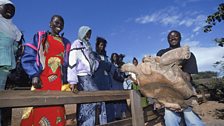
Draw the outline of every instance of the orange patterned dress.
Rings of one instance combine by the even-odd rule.
[[[41,90],[56,90],[60,91],[63,83],[62,80],[62,67],[64,55],[64,45],[61,37],[57,37],[49,35],[48,34],[46,42],[43,44],[42,42],[43,48],[44,46],[43,52],[43,56],[42,60],[43,70],[40,76],[40,77],[42,84],[42,88],[40,89],[35,89],[36,91]],[[65,126],[65,109],[63,105],[59,106],[41,107],[34,107],[30,112],[28,117],[23,118],[21,122],[21,126]],[[52,77],[54,78],[52,81]]]

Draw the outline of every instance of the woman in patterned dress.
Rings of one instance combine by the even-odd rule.
[[[35,87],[35,91],[51,90],[55,90],[60,91],[63,84],[63,75],[67,75],[62,72],[67,70],[63,70],[66,60],[65,55],[66,57],[66,49],[70,43],[58,34],[63,30],[64,26],[64,21],[62,17],[58,15],[54,15],[51,19],[50,25],[51,31],[52,32],[47,32],[43,36],[41,41],[42,41],[38,52],[39,52],[41,67],[35,71],[33,67],[35,66],[35,64],[31,65],[32,62],[29,62],[30,57],[31,53],[30,54],[27,47],[25,47],[25,53],[22,59],[22,63],[25,70],[30,76],[32,80],[33,87]],[[66,121],[65,120],[65,109],[63,105],[58,105],[60,106],[40,107],[34,107],[31,109],[29,114],[23,116],[23,118],[21,122],[21,126],[64,126]],[[31,72],[33,68],[34,72]]]

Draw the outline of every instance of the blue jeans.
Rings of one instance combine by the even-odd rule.
[[[186,108],[188,109],[183,110],[184,119],[187,126],[205,126],[205,125],[199,117],[193,112],[191,107]],[[179,112],[175,112],[166,108],[165,109],[165,115],[164,117],[165,121],[165,125],[168,126],[179,126],[181,121],[181,116]]]
[[[9,73],[9,71],[0,69],[0,91],[3,90],[5,90],[5,88],[7,77]]]
[[[95,124],[95,113],[96,115],[95,111],[97,106],[99,105],[101,109],[100,118],[99,122],[102,126],[102,124],[106,124],[107,122],[106,107],[105,102],[99,102],[97,103],[79,104],[77,104],[77,112],[78,120],[77,118],[78,124],[76,125],[81,126],[94,126]],[[79,91],[97,91],[99,90],[97,86],[93,80],[92,76],[88,75],[84,76],[78,76],[79,84],[78,82],[78,87]]]
[[[7,71],[0,69],[0,91],[5,90],[5,88],[7,77],[9,73],[9,71]],[[2,121],[1,116],[1,108],[0,111],[0,126],[1,126],[1,119]]]

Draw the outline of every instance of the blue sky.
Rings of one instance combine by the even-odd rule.
[[[109,56],[114,52],[126,54],[125,61],[127,62],[131,62],[132,58],[136,56],[139,61],[145,55],[154,55],[162,48],[168,47],[168,43],[166,38],[169,31],[174,29],[179,30],[182,34],[182,40],[181,45],[189,45],[192,52],[196,55],[199,71],[218,70],[211,66],[216,60],[221,60],[224,55],[224,48],[218,47],[213,40],[218,37],[224,37],[224,31],[223,33],[224,23],[222,22],[217,24],[210,33],[204,33],[202,28],[205,24],[206,17],[211,14],[217,11],[217,8],[220,3],[224,3],[224,0],[16,0],[12,0],[16,7],[16,13],[13,19],[14,23],[24,32],[26,41],[31,41],[33,34],[40,30],[49,30],[49,22],[52,15],[57,14],[61,15],[65,21],[65,27],[63,31],[66,37],[72,42],[77,38],[77,32],[80,26],[87,25],[91,27],[93,32],[92,33],[91,43],[95,48],[95,40],[97,36],[105,37],[108,42],[107,47],[107,55]]]

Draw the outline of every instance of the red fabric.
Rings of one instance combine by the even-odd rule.
[[[43,71],[40,76],[40,77],[42,84],[42,88],[36,90],[61,90],[62,84],[62,72],[61,68],[63,63],[64,47],[62,40],[58,36],[57,38],[50,35],[49,34],[47,40],[45,44],[49,46],[45,46],[44,56],[46,57],[45,63],[45,67]],[[45,121],[45,123],[49,124],[50,122],[50,126],[64,126],[66,121],[65,120],[65,108],[62,106],[53,106],[49,107],[34,107],[28,119],[22,119],[21,124],[21,126],[40,126],[40,123]],[[57,79],[51,82],[49,82],[48,77],[51,75],[57,75]],[[57,64],[58,67],[51,67],[56,64]],[[52,60],[52,56],[53,58],[58,60]],[[50,58],[52,62],[49,63]]]
[[[41,126],[40,121],[42,118],[46,118],[49,122],[50,125],[49,126],[65,126],[65,123],[66,121],[64,117],[65,115],[65,108],[62,106],[54,106],[52,107],[40,107],[34,108],[30,114],[30,116],[26,119],[22,119],[21,124],[21,126]],[[47,126],[49,125],[45,125]]]

